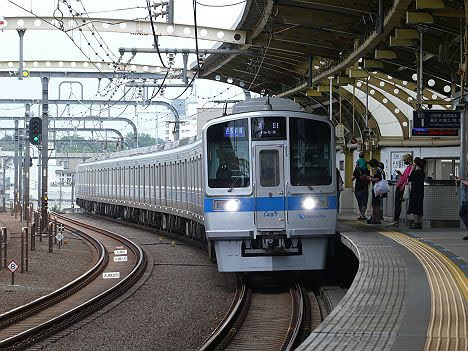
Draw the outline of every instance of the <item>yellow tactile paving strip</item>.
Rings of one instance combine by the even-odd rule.
[[[428,245],[401,233],[386,231],[378,232],[404,246],[414,254],[420,261],[426,272],[431,290],[431,316],[427,333],[426,342],[424,350],[428,351],[437,350],[459,350],[468,351],[468,280],[464,273],[452,262],[443,254]]]

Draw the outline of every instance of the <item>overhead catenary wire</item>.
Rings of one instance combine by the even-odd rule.
[[[65,33],[67,36],[80,51],[95,68],[100,72],[102,72],[96,64],[92,62],[91,58],[86,54],[83,50],[68,33],[64,31],[58,26],[54,23],[46,20],[45,18],[38,15],[32,11],[29,10],[11,0],[8,0],[8,2],[17,7],[39,19],[61,31]]]
[[[151,11],[151,7],[150,2],[149,0],[146,0],[148,12],[149,12],[149,17],[151,25],[152,33],[153,35],[154,45],[156,49],[160,60],[163,67],[166,68],[167,68],[163,61],[159,48],[158,37],[155,32],[153,18]]]

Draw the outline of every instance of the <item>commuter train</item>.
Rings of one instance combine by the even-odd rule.
[[[217,261],[219,271],[230,272],[304,270],[325,269],[328,243],[335,235],[337,217],[335,151],[334,127],[326,117],[305,113],[300,106],[291,100],[267,97],[246,100],[233,106],[232,114],[209,121],[203,128],[202,139],[187,139],[153,148],[144,152],[127,150],[128,155],[116,154],[113,158],[80,164],[76,172],[76,203],[85,210],[152,226],[207,242],[210,258]]]

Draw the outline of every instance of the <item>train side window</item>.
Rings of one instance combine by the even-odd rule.
[[[176,162],[175,164],[174,162],[174,170],[175,188],[175,207],[178,207],[176,202],[180,200],[180,179],[179,174],[180,162]]]
[[[126,199],[126,189],[127,183],[126,183],[127,181],[126,172],[126,168],[124,165],[123,170],[123,194],[125,201]]]
[[[168,207],[167,206],[168,204],[167,197],[168,194],[167,189],[167,165],[168,164],[164,163],[164,166],[162,174],[164,181],[164,206]]]
[[[184,161],[184,181],[185,199],[185,206],[187,210],[189,209],[188,202],[188,172],[187,167],[188,169],[187,161],[188,160]]]
[[[159,165],[155,165],[154,169],[155,169],[154,179],[155,187],[154,200],[154,204],[158,204],[159,206],[159,202],[158,202],[160,194],[160,190],[159,185],[160,187],[159,176]]]
[[[136,176],[137,172],[137,168],[135,167],[133,167],[133,183],[132,181],[133,187],[133,201],[136,202],[137,196],[137,191],[136,193],[137,185],[137,180]]]
[[[143,181],[143,171],[142,166],[138,166],[138,175],[137,173],[138,181],[137,179],[138,185],[138,202],[141,202],[143,198],[142,179]]]

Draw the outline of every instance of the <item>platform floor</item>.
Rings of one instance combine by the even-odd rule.
[[[435,230],[407,231],[403,228],[388,230],[383,226],[367,225],[361,222],[341,219],[339,225],[342,242],[354,252],[359,259],[359,268],[354,281],[348,292],[341,302],[314,332],[305,341],[297,350],[468,350],[468,287],[466,258],[468,251],[468,241],[460,239],[466,234],[459,230]]]

